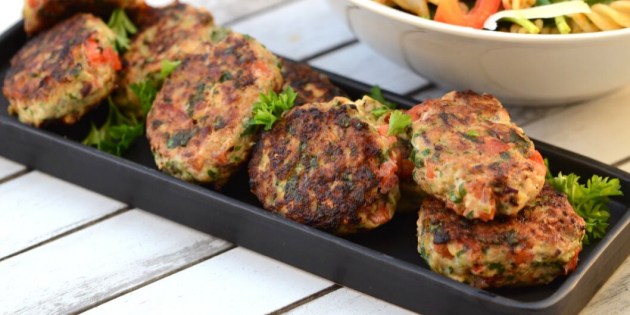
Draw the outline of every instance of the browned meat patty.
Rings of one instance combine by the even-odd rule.
[[[402,133],[397,136],[397,145],[400,151],[399,175],[401,197],[397,208],[397,212],[406,213],[417,212],[426,194],[422,189],[418,183],[414,180],[413,175],[414,166],[413,161],[410,160],[412,149],[408,133]]]
[[[237,168],[246,161],[256,138],[256,133],[248,129],[254,104],[258,101],[260,94],[280,90],[283,83],[277,59],[259,43],[251,37],[231,32],[223,39],[207,48],[209,52],[187,57],[165,82],[154,103],[147,117],[147,134],[158,168],[174,176],[189,181],[212,184],[216,188],[220,188]]]
[[[211,37],[211,33],[213,29],[213,16],[204,9],[193,7],[189,5],[177,3],[157,10],[153,22],[135,37],[130,47],[123,57],[124,68],[119,77],[115,98],[116,103],[124,110],[138,114],[142,113],[139,100],[131,88],[132,84],[137,84],[147,81],[154,81],[158,86],[161,82],[160,73],[162,66],[162,61],[180,61],[190,54],[202,54],[207,51]]]
[[[315,70],[307,64],[293,62],[285,59],[281,61],[283,62],[282,72],[285,82],[285,87],[291,87],[296,91],[297,95],[295,104],[300,105],[308,103],[323,102],[327,102],[338,96],[347,96],[342,90],[330,82],[329,78],[326,75]]]
[[[341,234],[372,229],[386,223],[392,218],[399,196],[397,172],[397,156],[395,138],[381,135],[377,123],[369,112],[369,107],[381,105],[368,98],[354,102],[340,97],[326,103],[313,103],[295,107],[284,115],[271,130],[262,134],[249,165],[250,187],[265,209],[279,214],[291,220],[325,230]]]
[[[50,28],[59,22],[64,20],[78,13],[91,13],[99,16],[103,18],[107,18],[115,8],[134,9],[138,9],[146,6],[143,0],[25,0],[23,9],[24,23],[24,27],[27,34],[31,35]]]
[[[115,83],[116,71],[121,67],[119,58],[113,46],[115,35],[99,18],[89,14],[78,14],[30,40],[11,60],[11,67],[4,80],[3,92],[9,101],[9,112],[18,115],[21,122],[35,126],[40,126],[47,121],[60,121],[67,124],[73,124],[111,92]]]
[[[452,92],[439,99],[428,100],[410,110],[413,121],[412,125],[411,142],[413,147],[412,156],[415,165],[414,178],[424,191],[445,202],[447,207],[468,218],[477,218],[483,220],[492,220],[496,214],[514,215],[539,193],[543,186],[546,170],[541,156],[523,130],[511,122],[507,112],[496,98],[488,94],[481,95],[470,92]]]
[[[432,269],[453,279],[481,288],[507,286],[519,286],[549,283],[557,277],[567,274],[576,268],[579,253],[582,248],[581,242],[585,232],[585,221],[574,212],[565,195],[554,190],[551,186],[545,185],[540,194],[515,216],[499,216],[493,221],[468,220],[447,209],[443,201],[433,198],[426,198],[419,213],[418,228],[418,251]]]

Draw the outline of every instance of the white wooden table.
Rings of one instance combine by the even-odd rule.
[[[404,314],[408,311],[265,257],[211,236],[190,229],[55,178],[0,157],[0,314],[36,314],[85,312],[90,314],[163,313],[261,314],[267,313],[314,314]],[[337,19],[323,0],[196,0],[188,2],[209,7],[218,23],[255,37],[275,52],[360,81],[419,99],[438,95],[443,92],[428,81],[385,60],[357,41],[348,29]],[[612,94],[587,103],[563,107],[537,109],[509,108],[513,117],[531,137],[571,150],[630,172],[630,86]],[[630,258],[626,260],[585,307],[582,314],[630,314]],[[2,1],[0,13],[0,30],[4,30],[20,18],[21,1]]]

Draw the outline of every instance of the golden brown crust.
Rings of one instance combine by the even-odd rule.
[[[354,103],[344,98],[338,98],[328,103],[313,103],[294,108],[283,116],[270,131],[264,132],[255,149],[249,165],[250,185],[252,191],[267,210],[278,213],[294,221],[337,233],[348,233],[375,228],[391,219],[399,196],[396,160],[391,158],[394,149],[390,138],[379,135],[375,127],[365,115],[360,101]]]
[[[11,66],[5,78],[3,91],[10,103],[9,111],[18,114],[23,122],[38,126],[49,120],[60,120],[69,124],[74,123],[89,109],[99,103],[114,88],[115,68],[120,62],[112,44],[115,34],[98,18],[89,14],[78,14],[30,40],[11,60]],[[95,58],[95,53],[100,55]]]
[[[575,269],[585,230],[585,221],[575,213],[564,194],[558,192],[546,184],[541,193],[520,212],[515,217],[499,216],[493,221],[468,220],[447,209],[442,201],[431,197],[426,198],[419,213],[418,228],[419,251],[432,269],[456,280],[468,283],[478,287],[518,286],[549,283],[558,276],[567,274]]]
[[[119,76],[115,98],[116,103],[126,110],[140,114],[140,103],[137,97],[131,89],[131,86],[148,80],[156,82],[160,81],[159,77],[162,66],[162,61],[180,61],[190,54],[202,54],[207,51],[213,24],[213,17],[208,11],[185,4],[177,3],[166,7],[153,10],[154,14],[145,22],[148,26],[135,37],[129,49],[123,56],[123,69]]]
[[[23,12],[24,18],[24,25],[26,33],[31,36],[37,33],[50,28],[59,22],[72,16],[78,13],[90,13],[98,16],[106,20],[115,8],[136,9],[141,8],[146,6],[143,0],[25,0]]]
[[[282,72],[285,82],[285,87],[291,87],[296,91],[297,95],[295,105],[300,105],[308,103],[323,102],[327,102],[338,96],[347,97],[346,93],[330,82],[329,78],[324,74],[316,71],[311,67],[304,63],[293,62],[285,59],[281,61],[283,62]]]
[[[277,59],[252,38],[231,32],[225,39],[208,47],[208,53],[188,56],[165,82],[163,87],[159,93],[147,118],[147,134],[158,168],[182,179],[202,183],[212,183],[215,188],[220,188],[228,179],[238,166],[245,162],[253,145],[256,134],[248,129],[254,103],[258,100],[261,93],[267,93],[271,90],[278,91],[283,84]]]
[[[449,93],[441,99],[428,100],[408,111],[413,116],[411,145],[413,144],[414,178],[424,191],[446,202],[447,206],[463,216],[485,220],[492,220],[496,214],[515,215],[527,202],[535,197],[542,188],[546,171],[541,155],[536,151],[532,142],[524,133],[522,129],[512,123],[507,112],[496,98],[488,94],[480,95],[470,91]]]

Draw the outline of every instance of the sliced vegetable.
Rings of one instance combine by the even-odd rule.
[[[556,26],[561,34],[569,34],[571,31],[571,29],[567,23],[565,18],[564,15],[562,15],[554,17],[554,21],[556,25]],[[551,4],[550,0],[537,0],[536,3],[537,6],[549,5]]]
[[[120,70],[122,67],[122,65],[118,55],[112,47],[101,48],[96,40],[91,38],[86,41],[84,45],[87,57],[90,64],[100,65],[101,64],[109,64],[116,70]]]
[[[591,12],[590,7],[584,1],[578,0],[569,1],[554,3],[552,4],[516,10],[504,10],[491,15],[483,24],[483,29],[494,30],[497,28],[497,21],[507,18],[511,21],[522,19],[553,18],[561,16],[579,13],[587,13]]]
[[[484,22],[492,15],[497,12],[501,4],[501,0],[477,0],[473,8],[467,13],[462,10],[458,0],[440,0],[437,9],[435,16],[435,21],[443,22],[454,25],[465,26],[480,29],[484,26]]]

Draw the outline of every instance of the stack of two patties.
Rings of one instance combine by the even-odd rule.
[[[418,222],[418,250],[432,269],[456,280],[480,287],[516,286],[546,283],[573,270],[576,266],[585,229],[584,220],[576,214],[564,195],[545,184],[546,167],[541,156],[520,128],[512,123],[507,112],[495,97],[467,92],[452,92],[437,100],[428,100],[408,111],[413,120],[411,134],[413,173],[414,179],[428,196],[421,204]]]

